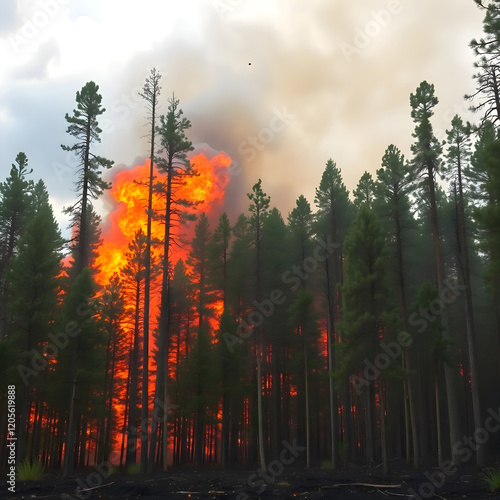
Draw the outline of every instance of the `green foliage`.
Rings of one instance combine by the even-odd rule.
[[[317,209],[315,216],[314,231],[319,239],[323,241],[330,241],[338,246],[328,258],[324,265],[324,271],[320,275],[321,284],[326,292],[328,314],[333,326],[334,320],[333,316],[337,294],[335,288],[342,280],[342,247],[344,240],[352,221],[354,213],[354,207],[349,198],[349,194],[343,182],[341,172],[333,160],[329,159],[326,164],[320,183],[315,193],[315,202]]]
[[[424,81],[409,98],[414,128],[411,163],[394,144],[386,149],[376,179],[364,171],[350,201],[339,167],[329,158],[315,194],[316,213],[302,194],[284,222],[281,211],[271,207],[260,178],[249,194],[249,216],[241,215],[233,226],[224,212],[212,233],[207,215],[199,215],[185,263],[180,259],[172,269],[168,248],[174,237],[168,232],[182,216],[175,190],[187,175],[197,175],[187,158],[193,147],[186,134],[191,125],[173,94],[157,128],[151,113],[150,124],[159,135],[158,168],[169,176],[164,185],[158,181],[154,188],[166,195],[164,275],[160,327],[170,358],[167,376],[168,392],[180,407],[160,435],[176,432],[174,460],[200,459],[208,448],[226,459],[242,457],[250,465],[260,443],[275,457],[282,437],[304,440],[306,407],[312,425],[319,425],[308,451],[318,456],[331,446],[323,444],[326,417],[335,415],[338,453],[348,463],[353,453],[367,448],[362,429],[365,423],[382,430],[383,417],[371,416],[372,423],[346,380],[381,353],[381,342],[394,341],[401,319],[391,300],[394,286],[405,298],[405,279],[415,298],[411,307],[419,319],[430,316],[423,331],[411,334],[416,346],[406,352],[411,368],[418,367],[417,402],[423,406],[410,435],[419,438],[420,427],[435,433],[431,419],[434,378],[440,383],[440,361],[451,363],[450,340],[444,337],[441,319],[430,307],[439,300],[438,289],[425,279],[434,275],[432,240],[445,243],[449,253],[442,252],[448,277],[456,277],[458,259],[450,243],[456,241],[453,199],[462,172],[472,194],[478,228],[489,281],[500,292],[500,141],[494,122],[484,121],[472,156],[469,127],[456,115],[447,134],[446,165],[442,165],[442,146],[435,136],[431,122],[438,101],[432,85]],[[49,442],[57,450],[68,427],[66,450],[76,450],[74,438],[87,439],[83,423],[93,430],[88,439],[98,441],[98,454],[107,454],[118,425],[135,429],[139,416],[136,393],[147,386],[139,384],[141,297],[144,292],[146,237],[140,230],[130,243],[126,267],[99,291],[88,268],[73,275],[64,288],[60,280],[62,240],[42,181],[35,185],[28,179],[27,155],[19,152],[8,179],[0,185],[0,295],[9,299],[12,333],[0,342],[0,378],[11,379],[17,363],[31,364],[30,352],[45,347],[52,331],[69,332],[57,354],[44,355],[50,362],[22,402],[35,411],[36,421],[28,414],[29,457]],[[102,179],[102,169],[111,167],[111,161],[93,155],[90,148],[100,141],[99,117],[105,112],[97,84],[89,81],[76,95],[77,108],[66,119],[74,145],[61,147],[79,156],[76,186],[79,198],[69,209],[76,242],[84,230],[88,263],[98,242],[100,221],[91,202],[111,186]],[[478,80],[486,117],[496,120],[490,77],[496,75],[500,53],[500,0],[491,0],[485,14],[485,38],[472,44],[480,59]],[[394,359],[366,393],[367,406],[377,390],[390,420],[396,424],[388,439],[403,429],[402,380],[410,373],[405,360]],[[160,75],[153,69],[141,94],[152,111],[160,91]],[[61,422],[53,442],[35,434],[36,424]],[[126,388],[129,400],[125,424],[116,422],[113,405],[118,396],[123,403]],[[224,297],[224,308],[218,327],[213,325],[211,307]],[[329,352],[336,359],[328,359],[320,348],[320,327],[328,331]],[[454,189],[449,199],[434,180],[444,173]],[[167,359],[155,345],[159,394],[165,381],[159,360]],[[485,477],[493,492],[500,489],[500,472],[490,470]],[[39,463],[22,462],[26,477],[40,478]],[[133,352],[122,327],[135,324]],[[161,272],[153,254],[151,283],[154,287]],[[465,343],[457,318],[452,318],[454,338]],[[401,245],[402,233],[419,225],[420,230]],[[491,326],[478,306],[479,323]],[[128,474],[140,473],[140,465],[131,463]],[[414,269],[403,263],[412,250]],[[111,384],[109,377],[115,365],[120,373]],[[85,444],[76,458],[75,463],[86,457]],[[122,367],[131,365],[126,386]],[[103,435],[108,421],[112,424],[108,437]],[[492,336],[488,333],[479,339],[485,344]],[[456,395],[469,398],[466,387]],[[326,409],[331,390],[333,409]],[[343,391],[333,392],[332,379]],[[327,362],[333,361],[332,373],[327,372]],[[222,407],[222,437],[218,437]],[[306,259],[313,270],[304,272]],[[410,199],[419,207],[414,214]],[[448,309],[457,312],[459,303]]]
[[[289,309],[289,320],[292,325],[302,325],[302,334],[306,334],[307,330],[306,326],[310,321],[313,316],[313,311],[312,306],[314,298],[313,294],[305,290],[298,290],[292,303]]]
[[[167,115],[160,115],[160,126],[156,127],[156,130],[159,135],[161,147],[158,153],[163,153],[164,157],[155,158],[155,160],[161,170],[166,171],[173,168],[186,168],[190,165],[186,154],[194,149],[191,142],[187,138],[185,132],[191,127],[191,123],[187,118],[183,117],[183,111],[179,106],[180,102],[173,93],[168,101],[169,105]]]
[[[378,348],[380,329],[388,329],[388,315],[391,310],[390,295],[387,278],[387,268],[389,255],[381,225],[375,214],[365,204],[360,207],[356,218],[345,240],[344,246],[346,255],[345,260],[344,284],[341,288],[343,300],[343,315],[340,325],[343,342],[338,345],[338,350],[340,366],[335,378],[339,381],[356,369],[362,367],[363,359],[372,359]]]
[[[187,312],[189,312],[192,306],[193,290],[193,285],[188,276],[186,267],[183,261],[179,259],[174,267],[173,276],[171,283],[171,304],[173,317],[178,316],[178,317]]]
[[[137,475],[141,473],[141,464],[139,463],[136,463],[129,465],[126,470],[128,475]]]
[[[462,119],[456,114],[451,121],[451,129],[446,131],[447,137],[447,145],[448,145],[446,157],[447,163],[443,170],[447,175],[447,179],[459,180],[457,178],[462,170],[467,165],[470,158],[470,154],[471,143],[468,129],[464,124]]]
[[[43,345],[49,340],[48,335],[53,329],[52,319],[56,310],[60,283],[59,276],[61,269],[61,250],[63,242],[48,199],[44,184],[41,180],[36,187],[37,196],[40,198],[38,206],[34,207],[34,216],[27,225],[24,234],[19,240],[17,253],[11,260],[7,275],[10,283],[10,299],[8,304],[12,319],[12,337],[16,346],[25,358],[24,363],[27,367],[31,365],[32,349],[40,350]]]
[[[487,166],[489,153],[489,145],[497,139],[498,135],[492,122],[487,121],[479,131],[477,140],[474,146],[474,151],[470,160],[470,164],[464,167],[464,175],[467,180],[470,191],[470,197],[474,202],[476,206],[488,203],[489,197],[486,186],[489,182],[491,173]]]
[[[327,460],[323,460],[321,463],[320,468],[322,470],[330,470],[331,468],[331,461]],[[340,448],[340,444],[339,442],[339,446]]]
[[[25,460],[20,463],[16,465],[17,473],[16,475],[18,480],[23,481],[34,481],[39,480],[43,478],[45,474],[45,468],[40,462],[36,461],[30,462],[29,460]]]
[[[232,395],[241,394],[242,390],[242,379],[244,376],[244,358],[247,351],[247,341],[236,336],[236,323],[233,317],[226,311],[221,316],[217,333],[217,337],[218,341],[215,350],[214,368],[220,370],[219,376],[222,375],[223,389],[227,395]]]
[[[232,228],[227,214],[225,212],[219,217],[219,222],[213,233],[212,239],[209,245],[209,250],[210,270],[211,280],[218,289],[221,290],[225,300],[227,293],[227,263],[229,256],[229,247],[232,234]]]
[[[229,255],[228,266],[228,293],[230,306],[237,312],[241,306],[242,299],[247,297],[248,291],[250,270],[253,263],[251,256],[251,243],[252,237],[249,226],[248,218],[242,213],[238,218],[233,228],[232,232],[234,239]]]
[[[308,239],[311,233],[311,225],[313,221],[313,216],[310,204],[304,196],[300,195],[296,201],[296,205],[290,213],[288,217],[289,226],[299,242],[302,242]]]
[[[155,69],[157,68],[152,68],[148,77],[143,87],[143,91],[138,93],[142,98],[146,100],[151,111],[156,107],[157,101],[161,91],[161,88],[159,84],[161,77],[160,73]]]
[[[262,233],[262,273],[264,286],[266,290],[266,294],[269,295],[273,289],[280,288],[283,286],[282,275],[289,267],[290,251],[286,244],[290,239],[289,231],[279,211],[274,207],[269,213],[263,224]]]
[[[319,186],[316,190],[315,195],[315,203],[317,207],[317,212],[316,217],[319,234],[330,234],[333,240],[340,243],[346,233],[352,218],[352,210],[348,192],[343,182],[341,172],[333,160],[329,159],[326,164]]]
[[[30,202],[30,198],[33,188],[33,182],[26,180],[26,176],[30,174],[33,170],[28,170],[28,160],[25,153],[21,152],[16,156],[15,162],[12,166],[9,177],[0,185],[0,272],[5,270],[19,238],[24,230],[25,224],[29,215]]]
[[[499,282],[500,278],[500,140],[495,140],[487,145],[483,152],[483,158],[486,176],[484,187],[488,200],[485,206],[479,207],[474,211],[484,235],[481,245],[482,248],[488,256],[489,260],[488,268],[486,277],[488,282],[491,283],[498,294],[500,291],[500,286]]]
[[[471,151],[470,130],[464,124],[461,118],[456,114],[451,123],[451,129],[446,131],[447,135],[447,146],[446,163],[443,169],[446,178],[450,183],[450,188],[454,201],[453,208],[456,213],[454,214],[455,226],[459,228],[459,240],[462,247],[467,239],[466,220],[473,217],[469,208],[471,198],[468,196],[469,188],[466,182],[467,178],[465,174],[465,170],[470,161]]]
[[[141,228],[135,233],[133,240],[129,243],[127,252],[125,252],[124,259],[127,264],[120,271],[123,281],[125,295],[129,298],[129,302],[135,296],[137,284],[141,285],[144,279],[145,270],[146,237]]]
[[[435,136],[430,119],[434,115],[433,108],[438,104],[438,100],[434,93],[434,85],[427,82],[423,81],[416,90],[415,94],[410,94],[411,116],[415,124],[415,132],[411,135],[415,138],[415,142],[411,146],[411,150],[414,156],[412,163],[413,169],[413,175],[417,178],[421,174],[432,175],[440,173],[440,155],[442,151],[442,146]]]
[[[383,155],[381,168],[376,171],[377,177],[375,188],[376,198],[374,206],[376,210],[385,221],[392,241],[396,240],[398,231],[402,240],[407,229],[417,228],[412,213],[410,198],[413,189],[413,185],[411,181],[409,165],[405,161],[404,156],[396,146],[390,144]]]
[[[9,266],[9,262],[16,249],[18,241],[25,228],[30,215],[30,200],[33,189],[33,182],[26,180],[26,175],[30,174],[32,170],[28,171],[28,161],[25,153],[21,152],[16,156],[15,162],[12,166],[9,177],[4,182],[0,183],[0,339],[7,334],[10,321],[7,309],[7,304],[10,293],[8,280],[6,274]]]
[[[472,105],[470,109],[474,112],[481,112],[481,127],[488,121],[495,123],[500,120],[500,110],[498,106],[498,65],[500,54],[500,5],[498,0],[490,0],[487,4],[482,0],[475,0],[476,4],[485,10],[485,16],[483,20],[483,26],[484,36],[478,40],[474,39],[469,43],[477,59],[474,64],[474,68],[478,71],[472,76],[476,81],[476,91],[472,94],[464,96],[469,100],[475,100],[475,104]]]
[[[76,95],[77,109],[73,110],[73,115],[66,114],[65,118],[68,123],[67,133],[76,139],[75,145],[69,146],[62,145],[62,150],[71,151],[78,155],[81,163],[78,172],[78,179],[75,184],[78,193],[87,185],[89,198],[95,199],[101,195],[105,189],[109,189],[110,185],[102,179],[101,168],[111,168],[113,162],[105,158],[90,154],[90,146],[96,142],[101,142],[100,135],[102,131],[98,125],[98,117],[106,111],[101,105],[102,97],[98,92],[99,88],[93,81],[88,81]],[[67,210],[71,213],[77,208],[75,204]]]
[[[388,253],[383,232],[379,221],[374,213],[365,205],[360,210],[349,232],[344,244],[346,256],[345,267],[346,276],[344,289],[346,306],[366,304],[373,304],[373,311],[377,310],[378,301],[384,302],[387,297],[385,293],[387,288],[385,277],[388,260]]]
[[[443,361],[451,364],[450,348],[451,340],[443,336],[444,328],[439,317],[432,313],[429,305],[439,303],[439,297],[438,288],[430,282],[425,282],[418,288],[415,300],[411,307],[412,310],[419,311],[420,317],[424,317],[428,315],[431,317],[431,321],[426,321],[426,329],[419,334],[413,336],[419,340],[419,344],[431,354],[435,363]]]
[[[106,111],[101,105],[102,97],[98,92],[99,86],[90,80],[76,95],[77,109],[73,110],[73,116],[66,114],[65,118],[69,125],[67,131],[77,141],[71,146],[61,145],[63,150],[75,153],[79,159],[79,163],[76,174],[75,189],[78,194],[77,201],[72,205],[65,208],[64,212],[70,215],[70,226],[73,230],[74,250],[74,268],[77,274],[87,267],[92,258],[92,225],[95,221],[93,215],[92,200],[98,198],[105,190],[111,188],[110,184],[102,179],[102,169],[110,169],[114,163],[110,160],[96,155],[91,152],[92,145],[99,142],[102,131],[98,125],[98,117]]]
[[[490,469],[485,470],[487,471],[481,474],[482,479],[486,484],[490,491],[495,492],[500,491],[500,470]]]
[[[189,275],[195,291],[199,320],[200,329],[204,324],[205,316],[211,312],[208,307],[208,303],[213,294],[213,287],[209,280],[210,265],[209,260],[209,246],[212,236],[209,226],[209,220],[203,212],[199,218],[195,228],[195,235],[191,242],[191,248],[186,263],[191,269]]]
[[[248,193],[247,196],[250,200],[249,210],[251,214],[249,221],[250,228],[253,235],[253,239],[256,246],[260,245],[262,225],[268,213],[270,203],[270,199],[262,189],[262,181],[260,178],[257,183],[252,188],[252,193]]]
[[[77,383],[77,397],[80,402],[82,414],[97,416],[102,410],[102,400],[100,396],[104,383],[106,348],[109,335],[101,330],[101,325],[96,316],[96,308],[99,304],[95,299],[95,284],[89,271],[86,267],[75,280],[65,298],[61,314],[57,322],[58,331],[69,331],[71,335],[68,344],[57,358],[57,364],[51,381],[54,385],[59,400],[65,396],[65,400],[59,401],[62,407],[67,409],[72,388],[71,383],[75,376]]]
[[[366,203],[370,208],[374,202],[375,192],[375,184],[372,177],[370,173],[365,171],[361,177],[358,183],[356,188],[353,192],[354,198],[354,203],[357,208]]]

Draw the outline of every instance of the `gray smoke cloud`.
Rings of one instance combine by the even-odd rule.
[[[41,0],[37,2],[3,0],[0,9],[0,54],[8,62],[0,79],[0,152],[3,179],[18,151],[26,151],[36,175],[46,180],[56,211],[71,200],[72,162],[58,145],[72,142],[65,132],[64,114],[75,108],[75,93],[90,79],[98,82],[107,111],[100,122],[105,133],[96,152],[128,166],[148,152],[144,105],[137,94],[152,66],[162,73],[161,112],[166,112],[168,98],[174,90],[192,124],[189,136],[194,143],[205,143],[215,150],[227,152],[241,167],[241,173],[233,176],[228,195],[228,205],[234,213],[247,209],[246,191],[261,177],[264,189],[285,217],[301,193],[312,203],[326,162],[331,156],[341,168],[346,186],[352,191],[365,170],[375,173],[386,147],[393,142],[408,156],[413,126],[410,116],[409,96],[423,79],[435,84],[439,103],[433,124],[441,136],[456,112],[470,120],[462,95],[473,90],[473,57],[468,45],[470,39],[481,35],[482,14],[470,0],[361,0],[356,2],[231,0],[171,2],[103,2],[75,0]],[[13,38],[29,21],[42,20],[41,9],[49,1],[59,6],[27,46],[15,46]],[[69,46],[81,60],[70,60]]]

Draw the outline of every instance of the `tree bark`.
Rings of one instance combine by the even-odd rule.
[[[454,371],[451,366],[445,364],[444,369],[448,412],[451,455],[452,464],[457,465],[460,461],[454,446],[459,440],[458,415],[458,406],[457,404]],[[435,254],[436,263],[437,281],[439,297],[445,292],[443,286],[443,278],[439,235],[437,210],[433,174],[434,170],[433,165],[429,165],[427,170],[431,210],[431,216]],[[450,338],[448,327],[447,312],[445,309],[441,316],[443,328],[443,337]]]

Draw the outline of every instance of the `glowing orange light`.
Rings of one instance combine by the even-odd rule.
[[[98,249],[98,254],[93,265],[98,270],[96,281],[102,285],[107,284],[113,274],[126,264],[124,256],[128,248],[129,243],[140,228],[146,234],[147,224],[146,210],[149,186],[149,175],[150,163],[147,159],[144,164],[119,172],[113,180],[110,193],[116,206],[109,216],[109,223],[102,235],[103,243]],[[231,158],[222,152],[209,160],[203,152],[190,159],[197,175],[183,177],[183,184],[176,189],[175,197],[193,203],[203,202],[196,209],[209,213],[213,206],[222,201],[229,179],[227,169],[231,163]],[[165,214],[165,199],[163,193],[155,193],[153,197],[153,211],[159,214]],[[164,227],[161,220],[152,220],[152,239],[161,242],[164,236]],[[182,249],[174,248],[172,262],[176,262],[179,258],[186,258]],[[154,166],[154,175],[157,182],[166,181],[166,173],[161,173]],[[178,225],[172,225],[171,232],[175,237],[179,231]]]
[[[126,254],[129,250],[128,246],[140,228],[145,235],[147,230],[147,203],[149,187],[150,162],[148,158],[143,164],[116,173],[113,179],[110,194],[114,207],[109,215],[101,235],[102,243],[97,249],[92,267],[96,270],[95,281],[102,286],[106,286],[115,273],[119,273],[127,264]],[[209,217],[212,210],[222,202],[230,176],[227,170],[231,163],[231,158],[222,152],[210,158],[203,152],[194,156],[189,160],[196,174],[182,177],[182,182],[174,187],[174,199],[182,199],[194,204],[192,208],[185,211],[204,211]],[[162,221],[166,209],[165,192],[155,191],[153,198],[153,211],[160,216],[153,219],[151,230],[153,245],[152,253],[161,260],[165,227]],[[150,301],[150,373],[154,372],[152,351],[154,347],[153,337],[156,319],[159,311],[161,287],[157,284],[151,288]],[[122,423],[126,405],[125,383],[113,403],[118,421]],[[222,301],[218,301],[213,304],[215,314],[209,323],[214,332],[222,313]],[[187,249],[172,245],[171,262],[186,258]],[[166,181],[168,177],[154,166],[155,185]],[[118,367],[116,377],[126,382],[128,367]],[[176,220],[171,226],[171,234],[175,239],[182,230]],[[132,303],[126,303],[124,308],[131,310],[136,306]],[[168,357],[175,362],[175,353],[170,352]],[[150,394],[154,391],[152,378],[150,384]],[[114,436],[116,441],[121,441],[120,436]],[[125,325],[125,331],[133,327]]]

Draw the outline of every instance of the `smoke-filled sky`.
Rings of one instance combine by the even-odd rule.
[[[131,165],[148,154],[145,121],[146,109],[138,94],[152,66],[162,73],[161,113],[167,113],[167,98],[174,92],[192,125],[188,137],[196,144],[206,144],[214,150],[227,152],[241,168],[235,170],[228,192],[228,209],[239,213],[249,205],[245,195],[260,176],[273,204],[286,216],[301,193],[312,203],[326,162],[331,157],[341,169],[347,188],[352,192],[365,169],[375,174],[387,145],[394,143],[408,156],[413,124],[410,115],[409,96],[424,79],[434,84],[440,103],[435,109],[434,126],[439,138],[444,139],[454,113],[472,120],[462,96],[474,90],[472,53],[468,46],[471,39],[482,35],[482,14],[471,0],[206,0],[0,0],[0,173],[4,180],[19,150],[27,153],[34,179],[45,179],[57,217],[66,224],[59,211],[73,199],[74,161],[59,146],[75,141],[66,132],[65,114],[76,108],[75,94],[89,79],[98,83],[107,112],[101,116],[102,142],[95,151],[121,165]]]

